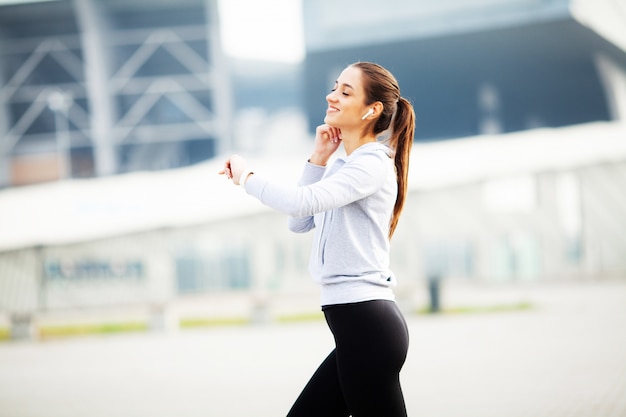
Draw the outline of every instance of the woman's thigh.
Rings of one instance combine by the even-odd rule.
[[[334,349],[317,369],[293,405],[287,417],[347,417],[349,414],[339,382],[337,371],[336,353]]]
[[[406,324],[402,315],[394,302],[379,300],[367,302],[328,307],[325,312],[336,342],[337,373],[345,400],[351,413],[356,417],[379,416],[393,417],[406,415],[405,405],[399,379],[399,374],[406,358],[409,340]]]

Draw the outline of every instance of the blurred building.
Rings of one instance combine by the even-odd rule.
[[[27,184],[59,179],[101,176],[140,170],[153,170],[180,167],[204,160],[229,147],[229,130],[232,94],[220,42],[216,0],[161,0],[157,1],[93,0],[60,0],[0,6],[0,168],[0,186]]]
[[[238,61],[225,57],[221,48],[216,0],[151,1],[93,0],[57,0],[0,6],[0,188],[67,178],[87,178],[135,171],[169,169],[193,164],[239,146],[232,136],[236,106],[261,108],[270,112],[286,106],[305,110],[310,131],[323,119],[326,93],[341,69],[350,62],[369,59],[391,68],[417,112],[417,142],[576,124],[626,118],[626,13],[622,2],[615,0],[447,0],[438,2],[402,0],[382,3],[373,0],[303,1],[306,53],[305,63],[286,65]]]
[[[620,0],[505,0],[395,0],[382,2],[374,0],[318,0],[303,2],[306,46],[305,85],[306,109],[310,125],[315,127],[322,120],[326,106],[324,98],[342,68],[354,61],[375,61],[387,67],[397,76],[403,95],[413,102],[417,117],[416,141],[424,141],[462,137],[486,133],[503,133],[541,127],[559,127],[589,122],[626,119],[626,5]]]
[[[221,162],[216,160],[176,170],[135,173],[83,181],[62,181],[36,186],[11,188],[0,193],[0,340],[4,329],[10,328],[13,335],[27,334],[47,326],[123,321],[147,323],[158,329],[173,323],[231,320],[250,321],[307,316],[318,311],[318,289],[306,271],[312,235],[288,232],[285,215],[271,210],[217,174]],[[395,291],[403,308],[410,312],[424,305],[426,282],[431,281],[442,287],[443,306],[465,306],[477,300],[465,297],[454,299],[456,288],[515,288],[523,295],[525,285],[619,279],[626,277],[626,137],[626,123],[597,122],[579,126],[470,137],[459,140],[416,144],[412,153],[408,199],[392,244],[392,267],[400,282]],[[301,158],[273,157],[255,160],[255,168],[282,183],[294,183],[303,163]],[[480,303],[503,304],[503,300],[479,297]],[[515,294],[504,302],[524,302]]]
[[[170,312],[182,319],[280,316],[317,310],[317,289],[306,273],[311,236],[287,232],[284,215],[268,209],[216,174],[220,164],[217,160],[173,170],[207,158],[233,145],[228,133],[233,99],[271,110],[296,103],[298,76],[285,77],[285,67],[258,67],[242,61],[231,67],[234,73],[272,79],[271,92],[255,83],[230,85],[232,76],[217,45],[214,1],[61,0],[0,8],[0,168],[0,186],[65,178],[96,177],[88,181],[59,181],[28,187],[8,187],[0,193],[0,339],[4,327],[16,334],[54,323],[136,319],[164,326]],[[607,0],[446,0],[438,1],[304,0],[307,56],[302,66],[309,129],[324,119],[325,95],[343,66],[357,60],[377,61],[392,70],[416,108],[418,125],[411,165],[408,200],[393,244],[392,267],[399,278],[398,299],[411,310],[418,306],[427,280],[465,285],[492,285],[622,278],[626,275],[626,63],[623,3]],[[255,167],[280,181],[295,182],[303,161],[299,156],[255,160]],[[281,152],[294,140],[292,128],[271,134],[274,148]],[[261,128],[244,133],[255,141]],[[263,118],[253,111],[245,117],[256,120]],[[257,143],[245,144],[252,155]]]

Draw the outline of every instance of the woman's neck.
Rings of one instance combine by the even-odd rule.
[[[357,133],[351,134],[349,131],[347,134],[342,131],[342,141],[346,154],[349,155],[355,150],[361,146],[367,143],[376,142],[376,136],[372,134],[364,135]]]

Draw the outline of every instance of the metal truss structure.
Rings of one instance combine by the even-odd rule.
[[[229,147],[228,128],[231,116],[231,96],[229,78],[219,40],[219,25],[216,0],[190,0],[182,2],[159,2],[158,7],[148,2],[123,2],[95,0],[76,0],[5,7],[4,19],[0,18],[0,33],[0,132],[0,186],[63,178],[99,176],[138,170],[164,169],[187,165],[206,159]],[[67,10],[61,20],[74,22],[75,28],[32,34],[27,30],[14,29],[27,14],[24,10],[36,11],[42,8]],[[55,161],[56,172],[39,175],[35,172],[43,155]],[[16,165],[27,160],[26,168],[32,175],[16,172]],[[17,17],[9,21],[12,11]]]

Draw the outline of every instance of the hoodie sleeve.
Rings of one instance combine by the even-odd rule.
[[[306,186],[317,182],[322,179],[327,167],[312,164],[307,162],[297,186]],[[288,218],[288,229],[293,232],[298,233],[305,233],[315,228],[314,217],[313,215],[298,217],[290,216]]]
[[[386,168],[389,158],[384,152],[368,152],[348,159],[342,167],[332,174],[322,178],[325,169],[308,163],[305,170],[298,186],[289,186],[269,181],[262,176],[255,173],[246,182],[246,189],[247,193],[257,198],[264,204],[274,209],[287,214],[293,218],[292,230],[305,232],[313,228],[312,221],[312,216],[317,213],[328,211],[348,204],[372,194],[378,190],[384,183]]]

